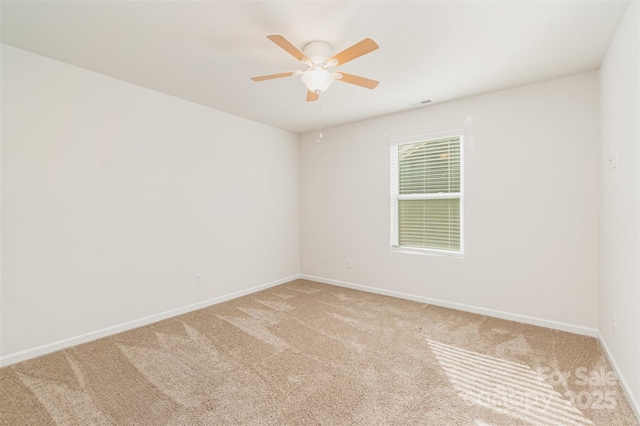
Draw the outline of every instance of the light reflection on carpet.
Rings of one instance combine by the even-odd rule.
[[[577,426],[592,425],[593,423],[533,370],[528,366],[477,353],[427,339],[430,346],[439,363],[443,368],[448,378],[458,392],[458,396],[471,405],[478,405],[509,416],[538,425]]]

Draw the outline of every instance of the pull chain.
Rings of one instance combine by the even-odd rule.
[[[320,106],[321,98],[322,97],[318,97],[317,104],[317,143],[321,143],[320,142],[323,136],[320,129],[321,106],[321,104]]]

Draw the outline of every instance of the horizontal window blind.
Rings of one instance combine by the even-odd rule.
[[[401,145],[398,152],[399,162],[399,194],[426,194],[460,192],[460,149],[459,138],[450,138],[441,140]]]
[[[396,145],[391,147],[392,218],[392,245],[402,247],[430,249],[459,252],[462,250],[461,237],[461,136],[457,136]]]
[[[423,248],[430,248],[456,251],[460,249],[460,230],[459,199],[432,199],[430,200],[399,200],[398,206],[399,224],[399,246]]]

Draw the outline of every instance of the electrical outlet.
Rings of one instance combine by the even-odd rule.
[[[196,286],[204,285],[203,284],[203,277],[201,273],[196,273],[194,282]]]
[[[346,262],[346,266],[348,269],[352,269],[353,266],[352,261],[351,259],[347,259]]]
[[[614,332],[617,332],[617,316],[616,312],[613,312],[612,315],[612,327]]]

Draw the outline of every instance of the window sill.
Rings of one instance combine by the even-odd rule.
[[[407,247],[391,246],[391,253],[397,253],[416,254],[421,255],[440,256],[447,257],[464,258],[464,253],[462,252],[443,251],[443,250],[428,249],[412,248]]]

